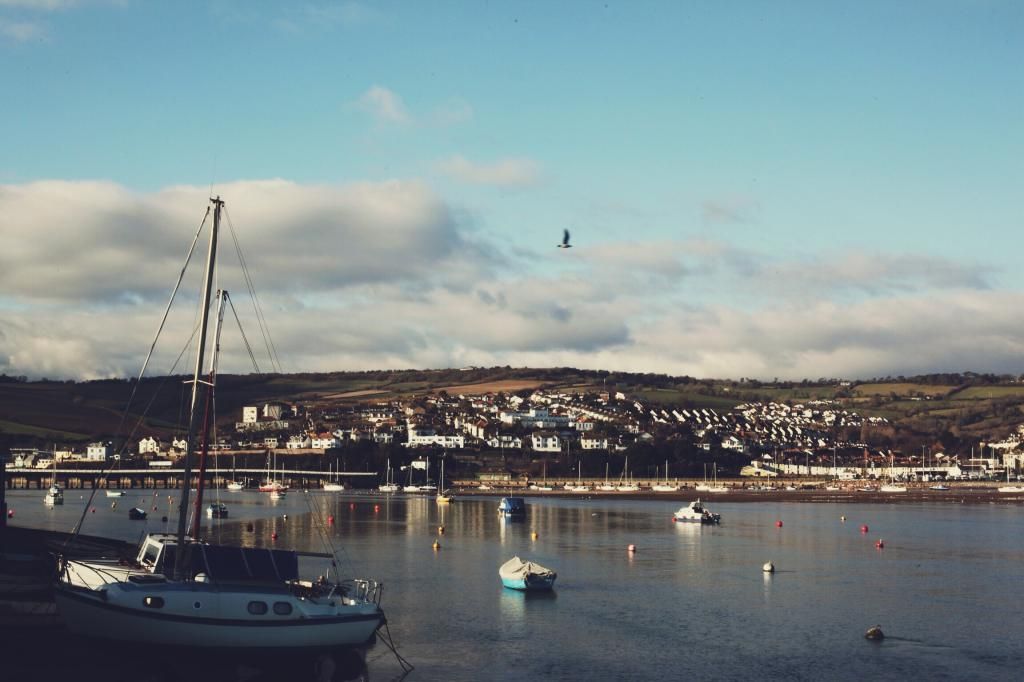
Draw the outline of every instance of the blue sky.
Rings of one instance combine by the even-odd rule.
[[[0,0],[0,84],[8,104],[0,109],[0,227],[10,248],[0,262],[0,372],[87,377],[131,373],[133,359],[170,283],[124,279],[133,259],[149,259],[152,279],[177,270],[164,255],[194,230],[178,202],[186,196],[197,213],[212,183],[244,223],[291,258],[264,258],[274,324],[301,343],[303,326],[319,315],[331,341],[297,351],[291,370],[453,366],[470,364],[561,365],[716,376],[867,376],[953,370],[1022,372],[1020,240],[1024,178],[1024,4],[1009,1],[883,2],[513,2],[164,3],[69,0]],[[53,263],[52,241],[66,249],[56,278],[38,274]],[[103,336],[112,319],[134,330],[116,342]],[[574,250],[552,250],[564,227],[574,232]],[[271,195],[273,211],[245,212]],[[372,342],[355,333],[372,326]]]

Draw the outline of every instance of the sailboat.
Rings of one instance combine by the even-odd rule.
[[[340,482],[340,475],[337,471],[337,466],[335,463],[335,478],[333,481],[329,480],[323,483],[323,490],[326,492],[337,492],[344,491],[346,488],[345,484]]]
[[[235,471],[235,459],[233,455],[232,460],[232,480],[226,484],[226,489],[229,491],[235,492],[244,490],[245,484],[237,479]]]
[[[575,485],[565,485],[564,487],[566,491],[573,492],[589,492],[589,486],[582,484],[582,463],[580,459],[577,466],[578,479]]]
[[[539,484],[532,484],[528,487],[533,490],[538,491],[548,492],[552,491],[552,486],[547,485],[546,474],[546,459],[541,466],[543,466],[542,483],[538,485]]]
[[[624,467],[622,475],[620,479],[620,483],[616,486],[616,490],[620,492],[635,492],[639,491],[639,486],[634,483],[633,482],[629,474],[628,465],[628,456],[626,456],[624,460]]]
[[[727,493],[729,490],[726,486],[718,484],[717,479],[717,461],[713,463],[713,483],[704,490],[710,493]]]
[[[1003,493],[1024,493],[1024,486],[1016,485],[1010,485],[1010,467],[1006,465],[1006,475],[1007,485],[998,487],[998,492]]]
[[[670,484],[668,478],[668,461],[666,458],[665,463],[665,475],[664,482],[655,483],[652,487],[653,492],[673,492],[679,490],[679,486]]]
[[[391,493],[398,492],[401,487],[394,482],[394,471],[390,466],[390,459],[387,460],[385,479],[385,483],[379,486],[378,489],[380,492]]]
[[[445,457],[442,457],[439,482],[439,491],[436,496],[436,502],[439,504],[445,504],[450,503],[453,498],[453,496],[450,490],[444,487],[444,473]]]
[[[268,452],[267,461],[267,477],[265,482],[259,486],[259,492],[271,492],[271,499],[280,499],[289,488],[280,480],[276,478],[277,474],[276,467],[276,452],[273,456],[273,470],[271,467],[271,454]]]
[[[879,487],[879,492],[884,492],[888,493],[897,492],[906,492],[907,490],[906,486],[900,485],[896,483],[894,475],[894,455],[890,454],[890,482]]]
[[[597,487],[597,491],[608,492],[615,491],[617,487],[609,482],[609,464],[606,460],[606,471],[605,482]]]
[[[188,528],[193,460],[197,439],[203,443],[202,455],[209,435],[209,420],[199,417],[202,387],[207,386],[206,399],[213,400],[212,381],[201,375],[206,346],[217,239],[223,202],[213,198],[214,214],[202,296],[189,425],[179,501],[177,533],[150,533],[142,539],[135,561],[61,559],[55,596],[61,618],[70,632],[130,644],[194,647],[198,649],[322,649],[360,645],[368,641],[385,619],[379,605],[380,583],[367,579],[340,580],[335,570],[335,553],[303,554],[326,559],[327,573],[314,581],[299,578],[299,552],[267,548],[211,545],[201,540],[201,510],[205,456],[201,456],[192,525]],[[213,340],[213,375],[223,309],[221,304]]]
[[[49,488],[43,499],[44,504],[48,506],[60,505],[64,505],[64,498],[63,491],[57,483],[56,476],[56,464],[57,460],[55,447],[53,461],[53,472]]]

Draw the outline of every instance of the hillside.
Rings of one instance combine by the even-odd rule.
[[[278,401],[315,405],[373,403],[444,391],[451,395],[469,395],[490,392],[523,393],[542,387],[573,391],[615,391],[654,405],[727,410],[746,402],[779,402],[794,405],[820,399],[867,416],[886,417],[892,426],[883,432],[861,434],[875,445],[913,449],[925,443],[941,442],[946,447],[1004,438],[1024,421],[1024,385],[1015,377],[963,374],[886,378],[862,382],[830,380],[782,382],[699,380],[687,377],[554,368],[540,369],[499,367],[461,370],[414,370],[275,375],[225,375],[218,377],[218,422],[228,424],[238,420],[242,405]],[[0,429],[12,443],[41,446],[50,441],[77,442],[113,438],[118,432],[121,413],[136,383],[125,379],[84,382],[30,381],[6,377],[0,383]],[[131,413],[120,433],[130,433],[145,410],[147,415],[138,431],[162,436],[181,431],[187,415],[188,386],[184,377],[146,379],[139,385]]]

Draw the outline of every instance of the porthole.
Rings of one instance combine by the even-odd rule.
[[[199,609],[201,608],[201,602],[197,601],[193,603],[193,608],[198,610]]]
[[[261,601],[252,601],[248,603],[248,612],[253,615],[265,615],[268,611],[268,607],[266,603]]]
[[[275,614],[284,616],[285,615],[290,615],[293,609],[291,604],[287,602],[275,602],[273,606],[273,610]]]
[[[156,609],[164,607],[164,599],[160,597],[152,596],[146,596],[143,601],[145,607]]]

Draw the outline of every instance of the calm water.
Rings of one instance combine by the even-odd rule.
[[[325,538],[337,546],[344,569],[385,581],[383,604],[398,651],[416,667],[406,680],[629,680],[770,678],[807,680],[921,677],[925,679],[1018,679],[1024,666],[1021,571],[1024,561],[1024,509],[1014,505],[899,504],[708,503],[724,517],[721,527],[677,525],[670,519],[679,502],[599,500],[529,500],[526,521],[501,521],[495,511],[498,498],[459,499],[446,508],[429,499],[293,493],[277,504],[256,493],[224,493],[233,519],[212,522],[211,538],[247,544],[273,544],[307,550],[322,551],[325,545],[314,519],[334,516]],[[153,496],[120,498],[116,511],[98,496],[83,532],[136,541],[142,533],[166,528],[159,520],[169,505],[164,491],[152,512]],[[85,503],[69,490],[64,509],[44,509],[38,492],[8,494],[16,524],[64,530],[72,528]],[[559,571],[553,595],[526,595],[501,588],[498,566],[516,553]],[[387,648],[379,643],[366,654],[366,666],[356,677],[387,680],[399,677],[402,671]],[[155,521],[130,522],[126,509],[143,501]],[[865,641],[863,631],[879,623],[888,636],[882,644]],[[761,565],[774,560],[777,573],[764,575]]]

